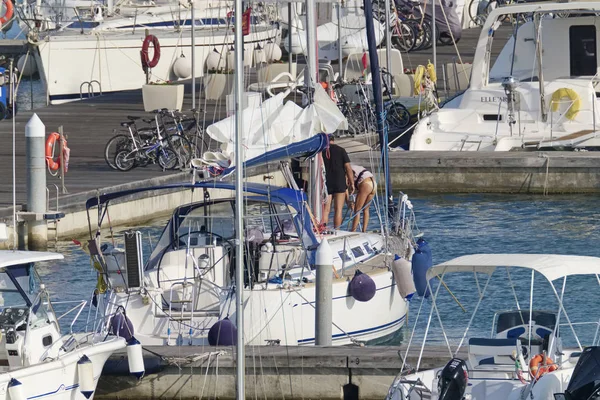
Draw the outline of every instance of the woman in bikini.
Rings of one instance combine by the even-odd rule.
[[[356,198],[353,210],[356,214],[354,218],[351,231],[356,231],[357,228],[360,221],[360,213],[362,209],[363,218],[362,231],[366,232],[368,227],[370,202],[372,201],[376,193],[377,186],[375,182],[373,174],[363,167],[351,163],[351,167],[354,175],[354,186],[357,190]]]

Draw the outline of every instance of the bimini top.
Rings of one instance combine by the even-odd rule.
[[[497,267],[519,267],[536,271],[545,276],[550,282],[566,276],[575,275],[600,275],[600,258],[588,256],[557,255],[549,254],[473,254],[459,257],[434,266],[427,271],[427,279],[450,272],[479,272],[489,274],[493,273]]]
[[[148,187],[143,187],[110,193],[103,194],[97,197],[92,197],[86,201],[86,209],[105,204],[110,201],[116,199],[139,193],[157,190],[177,190],[201,188],[214,189],[235,190],[235,182],[213,181],[204,181],[193,183],[189,182],[185,183],[179,183]],[[287,188],[264,184],[243,182],[243,192],[265,196],[269,196],[273,201],[280,202],[295,206],[307,199],[303,192]]]
[[[64,258],[62,254],[50,252],[22,251],[0,250],[0,270],[12,266],[54,260],[59,260]]]

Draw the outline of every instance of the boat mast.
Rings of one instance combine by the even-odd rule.
[[[192,109],[196,109],[196,98],[195,85],[196,81],[195,72],[195,4],[194,0],[190,0],[189,3],[191,7],[191,59],[192,81]]]
[[[317,76],[317,69],[318,61],[316,37],[316,8],[315,4],[316,0],[306,0],[306,27],[307,43],[306,66],[305,85],[307,88],[309,103],[313,103],[313,91]],[[319,160],[320,154],[318,154],[310,159],[310,193],[311,207],[316,220],[320,223],[322,216],[321,193],[320,178],[321,172]]]
[[[542,57],[543,53],[542,44],[542,22],[541,18],[542,16],[540,13],[534,12],[534,23],[536,35],[536,56],[538,72],[538,76],[540,96],[540,113],[541,111],[542,122],[547,122],[547,116],[545,100],[544,80],[543,73],[543,62]]]
[[[236,398],[240,400],[245,400],[245,347],[243,331],[243,297],[244,283],[243,214],[243,159],[242,150],[243,124],[242,111],[244,83],[243,57],[242,4],[242,0],[235,0],[234,4],[235,50],[235,78],[234,82],[235,102],[235,161],[236,169],[235,196],[236,256],[235,282],[236,288],[236,310],[237,344],[236,381],[237,385]]]
[[[387,211],[386,216],[389,216],[390,208],[392,202],[390,198],[391,182],[389,171],[388,148],[388,138],[386,126],[384,119],[383,103],[379,62],[377,52],[377,48],[374,29],[372,5],[371,0],[364,0],[364,10],[366,21],[367,40],[369,53],[370,66],[372,77],[372,84],[376,115],[377,125],[377,130],[382,156],[382,161],[385,180],[385,195],[384,206]]]
[[[433,0],[432,5],[432,22],[431,26],[432,32],[432,42],[433,62],[434,68],[437,68],[437,38],[436,15],[436,0]],[[440,6],[443,7],[442,1],[440,0]],[[438,82],[433,82],[436,83]]]
[[[391,37],[392,35],[390,23],[390,0],[385,0],[384,5],[385,3],[385,29],[386,51],[386,69],[388,73],[386,76],[387,82],[387,86],[391,92],[393,83],[391,64]],[[391,93],[389,94],[391,98]]]

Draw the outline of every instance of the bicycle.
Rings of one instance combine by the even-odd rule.
[[[167,139],[163,139],[160,134],[155,142],[140,143],[132,136],[131,140],[120,150],[116,153],[114,162],[118,170],[125,172],[130,170],[137,166],[147,165],[149,163],[158,163],[163,170],[171,170],[176,168],[179,163],[179,159],[176,153],[171,149]]]
[[[135,116],[126,116],[129,121],[123,122],[120,125],[128,130],[127,133],[120,133],[113,136],[107,143],[104,150],[104,158],[109,167],[116,170],[118,169],[114,162],[117,153],[125,147],[122,147],[129,142],[130,137],[137,136],[141,141],[144,138],[148,139],[153,137],[155,133],[154,128],[151,127],[137,128],[136,121],[141,119],[147,123],[151,123],[154,121],[150,119],[145,119]]]
[[[386,111],[386,119],[389,124],[398,129],[404,129],[410,124],[411,116],[409,112],[405,106],[392,97],[392,88],[388,86],[387,79],[382,79],[383,89],[383,96],[387,95],[388,100],[384,102],[384,108]],[[385,68],[381,68],[381,74],[390,78],[390,82],[394,82],[394,77]]]
[[[163,109],[162,112],[163,117],[162,122],[165,125],[164,117],[168,117],[170,120],[168,123],[177,130],[177,133],[187,138],[192,145],[193,151],[192,157],[199,157],[209,147],[204,135],[204,131],[200,122],[200,113],[203,111],[196,109],[192,109],[193,117],[188,118],[180,112],[175,110],[169,110]]]

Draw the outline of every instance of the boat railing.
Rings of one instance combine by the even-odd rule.
[[[52,302],[53,305],[72,304],[77,304],[72,307],[65,312],[59,316],[57,316],[57,321],[60,321],[61,319],[74,312],[76,312],[74,317],[69,326],[69,333],[72,334],[73,332],[73,327],[76,322],[87,304],[88,304],[88,300],[76,301],[64,301]]]
[[[590,345],[593,346],[599,345],[600,339],[600,321],[590,321],[588,322],[579,322],[563,323],[559,324],[559,327],[563,327],[567,328],[579,326],[584,326],[595,327],[595,331],[593,339]]]

